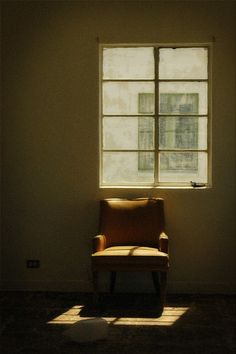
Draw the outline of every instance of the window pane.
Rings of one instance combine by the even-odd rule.
[[[187,117],[159,117],[159,149],[207,149],[207,117]]]
[[[126,115],[133,114],[144,114],[140,108],[140,94],[149,94],[154,95],[154,82],[103,82],[103,114],[108,115],[117,115],[122,114]],[[150,109],[150,102],[151,101],[147,100],[148,107],[148,114],[154,114],[154,106]],[[152,110],[153,112],[149,111]]]
[[[154,111],[154,94],[152,93],[139,93],[138,100],[138,113],[147,114],[152,114]]]
[[[139,153],[139,157],[138,166],[139,172],[141,171],[146,172],[144,171],[149,171],[153,173],[154,167],[154,153],[152,152],[141,152]]]
[[[115,150],[116,149],[122,150],[123,149],[137,149],[148,150],[154,148],[154,119],[151,117],[103,117],[103,148]]]
[[[152,152],[147,153],[137,152],[103,152],[103,183],[111,185],[119,184],[123,185],[127,184],[146,183],[153,183],[154,179],[154,168],[153,170],[154,153]],[[145,162],[139,161],[143,159]],[[142,167],[149,167],[145,168]]]
[[[207,153],[201,152],[161,152],[159,155],[159,181],[162,182],[190,182],[190,181],[206,183],[207,181]]]
[[[160,103],[159,108],[159,112],[165,114],[184,114],[182,115],[197,114],[201,115],[207,114],[207,106],[208,108],[207,99],[207,83],[203,82],[159,82],[159,101]]]
[[[154,119],[151,117],[141,117],[139,118],[138,119],[138,148],[142,150],[154,149]]]
[[[208,59],[208,52],[207,48],[164,48],[160,49],[159,72],[159,78],[162,79],[207,79],[208,75],[207,73]]]
[[[103,48],[103,79],[154,79],[154,49],[151,47],[142,47],[138,48]]]

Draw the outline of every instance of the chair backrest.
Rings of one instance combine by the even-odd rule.
[[[157,198],[141,198],[139,199],[106,199],[100,201],[100,234],[106,235],[106,247],[118,245],[138,245],[158,247],[158,239],[161,232],[164,231],[164,203],[163,199]]]

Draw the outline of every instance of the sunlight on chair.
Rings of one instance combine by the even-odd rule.
[[[113,325],[142,326],[171,326],[183,316],[190,308],[188,307],[165,307],[163,312],[160,317],[150,317],[152,318],[146,317],[103,317],[107,322],[108,324]],[[94,317],[81,317],[80,312],[83,308],[83,306],[75,306],[51,320],[47,322],[47,324],[64,325],[68,324],[69,325],[82,320],[92,318]]]

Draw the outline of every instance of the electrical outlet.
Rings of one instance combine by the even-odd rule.
[[[29,268],[40,268],[40,260],[26,260],[26,267]]]

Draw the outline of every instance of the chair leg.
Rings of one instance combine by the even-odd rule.
[[[166,295],[167,285],[167,272],[160,272],[160,298],[162,307],[164,308]]]
[[[116,279],[116,272],[114,271],[112,271],[110,275],[110,293],[113,294],[114,292],[115,285]]]
[[[94,304],[97,304],[98,302],[98,273],[97,271],[93,271],[92,275],[93,279],[93,300]]]
[[[153,283],[155,290],[158,296],[160,296],[160,285],[159,272],[153,271],[152,270],[152,275]]]

